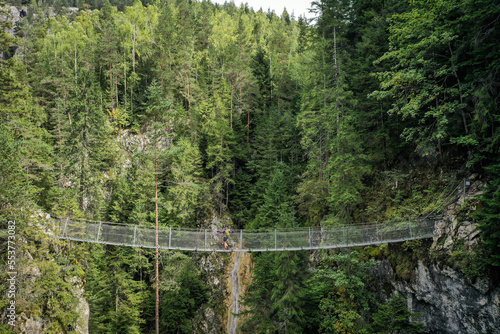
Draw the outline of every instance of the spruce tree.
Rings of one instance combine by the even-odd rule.
[[[487,187],[486,191],[481,195],[480,199],[483,205],[475,216],[478,222],[478,226],[481,231],[481,236],[484,246],[489,254],[484,260],[492,266],[500,266],[500,164],[496,163],[489,167],[488,170],[491,174],[492,178]]]
[[[85,78],[89,82],[83,82],[73,93],[70,109],[71,124],[69,124],[70,134],[64,145],[63,154],[68,162],[65,172],[66,176],[73,184],[78,193],[78,201],[80,209],[98,216],[104,214],[104,200],[101,190],[106,184],[106,173],[110,167],[110,159],[113,146],[111,146],[111,128],[100,101],[100,91],[91,78]]]
[[[123,247],[89,244],[88,249],[88,258],[85,258],[87,282],[85,291],[88,299],[90,308],[89,329],[92,331],[114,333],[141,333],[141,327],[145,320],[142,316],[145,307],[146,291],[147,277],[144,273],[148,272],[151,266],[146,258],[143,250],[130,247]]]
[[[306,275],[305,267],[308,259],[303,252],[280,252],[278,253],[264,253],[255,258],[256,266],[249,297],[245,299],[245,304],[251,308],[250,316],[244,327],[250,330],[262,332],[271,328],[278,333],[301,333],[305,324],[303,317],[304,297],[306,293],[304,282]],[[279,163],[275,167],[263,198],[264,202],[259,208],[258,213],[251,225],[254,228],[292,228],[298,226],[295,216],[295,211],[291,200],[290,191],[291,184],[289,175],[290,169],[283,163]]]
[[[415,323],[415,319],[419,317],[421,314],[411,312],[407,309],[406,300],[403,296],[396,292],[387,303],[381,306],[372,316],[373,322],[370,327],[373,333],[419,333],[423,332],[424,327],[422,323]]]

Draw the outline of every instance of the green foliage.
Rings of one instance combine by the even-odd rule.
[[[273,268],[275,255],[269,252],[267,253],[259,253],[254,256],[254,263],[252,283],[247,292],[247,296],[243,296],[243,304],[248,309],[242,313],[246,319],[245,323],[241,327],[243,333],[264,333],[275,329],[272,319],[272,305],[269,296],[273,289],[274,282],[276,282],[275,272],[270,268]]]
[[[492,178],[486,190],[480,198],[482,203],[482,206],[475,217],[478,221],[478,226],[481,231],[481,234],[487,254],[485,261],[494,266],[500,266],[500,164],[494,164],[489,168]]]
[[[3,219],[7,219],[17,210],[24,205],[29,204],[34,192],[27,179],[25,173],[19,165],[21,158],[21,142],[14,139],[11,132],[2,125],[0,128],[0,183],[1,190],[0,195],[0,215]]]
[[[254,257],[254,274],[247,295],[243,297],[243,303],[247,310],[241,313],[246,317],[241,329],[245,333],[264,333],[270,331],[281,333],[302,333],[306,322],[304,315],[304,308],[307,292],[305,281],[307,277],[305,268],[306,262],[306,254],[302,252],[282,252],[275,254],[270,252],[258,254]]]
[[[479,277],[484,277],[487,272],[487,263],[490,263],[489,258],[487,254],[481,246],[479,247],[473,247],[469,249],[454,249],[451,254],[447,261],[452,267],[460,269],[471,281]]]
[[[415,143],[415,150],[422,156],[441,156],[444,144],[454,150],[461,149],[468,154],[470,167],[480,160],[484,150],[491,153],[490,143],[498,141],[498,135],[494,132],[486,133],[482,130],[496,126],[495,117],[488,117],[479,116],[491,113],[485,110],[484,106],[494,104],[490,91],[484,95],[478,92],[485,92],[484,85],[494,78],[487,79],[491,73],[491,63],[479,61],[479,56],[483,59],[498,59],[498,51],[494,46],[495,34],[486,27],[499,25],[496,19],[499,9],[490,1],[472,2],[467,0],[447,1],[437,0],[433,1],[412,1],[410,11],[394,16],[391,21],[390,32],[390,49],[378,60],[388,62],[393,65],[392,69],[378,74],[381,81],[381,90],[372,93],[379,98],[392,98],[394,103],[389,112],[399,114],[405,119],[411,120],[402,133],[402,138]],[[477,42],[484,46],[478,50],[473,49]],[[480,94],[483,100],[480,104],[474,102]],[[492,75],[498,78],[498,73]]]
[[[289,228],[296,227],[297,225],[291,200],[291,196],[289,195],[290,183],[290,178],[287,176],[288,172],[287,166],[280,162],[272,174],[268,186],[265,191],[263,198],[264,202],[259,208],[255,219],[250,226],[252,228],[271,228],[269,227]]]
[[[201,114],[202,130],[202,137],[208,142],[203,153],[206,157],[206,166],[209,176],[209,186],[214,203],[220,216],[227,210],[227,200],[229,184],[233,183],[231,175],[232,168],[231,159],[233,155],[234,137],[228,118],[228,101],[229,103],[227,86],[223,85],[223,89],[215,91],[213,96],[205,103],[200,103],[197,111]]]
[[[374,262],[361,262],[356,251],[344,254],[341,253],[332,255],[326,254],[322,258],[320,267],[315,271],[313,276],[308,283],[308,288],[313,298],[318,304],[319,312],[315,311],[314,316],[321,332],[328,333],[364,333],[366,325],[365,318],[374,300],[369,290],[365,288],[369,276],[367,270]]]
[[[23,79],[25,69],[22,63],[16,57],[6,60],[2,58],[0,62],[0,118],[1,125],[0,132],[0,149],[2,160],[0,167],[2,171],[1,181],[2,185],[2,191],[0,195],[0,215],[4,214],[6,209],[16,209],[36,201],[34,195],[40,192],[39,186],[50,173],[48,171],[51,160],[50,136],[42,126],[45,121],[45,116],[28,89],[29,87]],[[0,50],[7,58],[8,50],[16,40],[4,30],[9,28],[9,23],[3,20],[0,24]],[[4,10],[0,10],[1,16]]]
[[[198,149],[192,145],[188,138],[183,138],[169,150],[169,167],[171,172],[167,177],[169,185],[167,192],[165,205],[171,218],[169,220],[171,225],[179,224],[179,226],[190,226],[196,221],[197,213],[197,208],[201,208],[204,206],[203,201],[208,192],[206,185],[201,177],[201,155]]]
[[[275,325],[278,333],[302,333],[306,321],[304,318],[304,299],[307,293],[304,283],[305,278],[304,269],[307,259],[304,252],[281,252],[275,256],[275,270],[277,279],[271,294],[272,307],[275,312]]]
[[[111,129],[101,104],[99,102],[99,93],[95,85],[91,84],[78,90],[74,94],[78,96],[73,100],[70,106],[71,110],[71,125],[69,134],[62,152],[68,163],[65,173],[78,190],[80,208],[84,211],[88,210],[97,215],[101,214],[104,205],[102,195],[98,194],[105,185],[105,175],[109,168],[109,163],[112,158],[112,146],[110,146],[111,134]]]
[[[183,254],[177,253],[164,253],[164,265],[160,284],[161,302],[160,310],[161,308],[160,329],[162,333],[183,333],[192,332],[193,328],[193,318],[197,310],[201,308],[208,300],[208,290],[199,270],[196,266],[192,259]]]
[[[373,321],[370,327],[371,332],[376,333],[419,333],[423,332],[424,326],[422,323],[415,323],[415,320],[422,314],[415,313],[408,311],[406,304],[406,299],[397,292],[386,304],[381,305],[379,309],[372,316]]]
[[[279,333],[301,333],[305,325],[303,308],[306,291],[304,284],[306,257],[303,252],[280,252],[276,254],[267,253],[256,256],[255,261],[254,275],[248,297],[244,297],[244,304],[250,307],[249,316],[243,326],[243,331],[254,332],[265,332],[271,329]],[[255,228],[269,228],[273,227],[284,228],[296,228],[297,224],[289,192],[292,180],[287,176],[291,171],[285,163],[279,163],[275,167],[263,197],[263,204],[259,207],[255,220],[251,222],[250,227]]]
[[[41,225],[50,226],[50,222],[38,217],[38,214],[32,211],[24,212],[19,210],[16,216],[10,215],[8,220],[16,220],[14,245],[15,255],[15,269],[9,268],[5,260],[0,263],[1,273],[0,277],[5,280],[13,277],[7,272],[16,272],[15,279],[15,288],[16,314],[23,312],[27,318],[44,318],[44,332],[51,334],[60,333],[67,330],[69,326],[75,327],[81,320],[77,312],[82,294],[83,279],[85,274],[82,267],[78,261],[78,248],[68,248],[61,240],[47,235],[47,230]],[[2,254],[7,254],[7,243],[2,241],[0,245]],[[1,294],[0,305],[13,299],[7,299],[7,294]],[[16,318],[16,326],[21,319]]]
[[[411,240],[400,244],[389,244],[386,249],[386,254],[389,260],[395,269],[397,275],[405,280],[410,280],[419,261],[426,263],[430,260],[429,248],[431,241],[427,240]]]
[[[89,327],[90,331],[107,332],[140,333],[142,324],[146,321],[142,318],[145,297],[146,277],[145,273],[151,267],[142,250],[138,249],[122,247],[95,245],[89,244],[85,261],[87,282],[85,292],[89,302],[90,310]]]

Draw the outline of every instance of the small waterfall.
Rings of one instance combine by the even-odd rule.
[[[231,304],[229,309],[228,322],[228,334],[236,334],[237,324],[237,320],[239,312],[239,277],[238,279],[239,265],[241,252],[234,252],[237,254],[234,263],[234,267],[231,273],[232,288],[233,287]]]

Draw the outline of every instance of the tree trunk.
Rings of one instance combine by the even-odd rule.
[[[155,283],[156,306],[155,317],[155,321],[156,333],[159,334],[159,275],[159,261],[158,228],[158,181],[157,177],[158,163],[158,158],[155,153],[155,268],[156,276]],[[156,142],[155,144],[155,150],[156,152]]]
[[[235,85],[231,84],[231,101],[230,114],[231,130],[233,127],[233,96],[234,86]]]
[[[160,272],[158,268],[158,260],[159,256],[158,247],[158,156],[156,156],[156,142],[155,144],[155,255],[156,283],[155,294],[156,292],[156,309],[155,316],[156,334],[160,334],[160,302],[159,281],[159,276]]]

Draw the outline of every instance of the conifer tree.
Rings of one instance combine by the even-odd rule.
[[[488,185],[486,190],[480,198],[483,205],[475,217],[478,221],[478,226],[481,231],[481,235],[486,249],[488,253],[488,257],[483,260],[493,266],[500,266],[500,164],[492,164],[488,169],[492,176],[492,179]]]
[[[91,78],[86,78],[89,82],[84,83],[73,92],[73,98],[69,107],[71,120],[70,129],[70,136],[66,139],[63,153],[68,162],[65,173],[71,179],[78,194],[80,209],[98,216],[104,214],[104,199],[100,190],[104,187],[106,180],[105,174],[110,168],[109,160],[112,148],[110,144],[111,128],[100,101],[99,91]]]
[[[252,283],[247,292],[247,296],[243,296],[243,304],[248,309],[240,313],[245,316],[246,320],[241,328],[243,333],[263,333],[271,331],[275,331],[275,327],[273,323],[273,313],[272,302],[269,295],[273,292],[274,283],[277,279],[276,275],[273,269],[275,255],[270,252],[258,253],[254,258],[254,268],[253,272]]]
[[[193,260],[184,254],[177,252],[170,252],[165,254],[165,259],[162,271],[164,273],[161,281],[160,288],[162,293],[160,327],[162,333],[192,332],[194,325],[193,319],[199,309],[204,306],[208,299],[208,289],[199,270]]]
[[[283,163],[277,163],[275,168],[263,197],[263,204],[259,207],[257,215],[252,223],[251,228],[291,228],[297,226],[294,209],[290,194],[290,190],[291,186],[289,174],[289,168]]]
[[[130,247],[120,247],[105,245],[91,245],[89,247],[86,272],[87,278],[86,293],[88,297],[91,311],[89,322],[89,329],[93,331],[113,333],[141,333],[141,325],[146,321],[142,316],[146,294],[146,283],[145,276],[140,273],[149,271],[150,265],[144,255],[142,250]]]
[[[381,306],[372,316],[373,322],[370,327],[373,333],[421,333],[424,327],[422,323],[415,323],[415,321],[421,314],[411,312],[407,309],[406,300],[403,296],[396,292],[387,303]]]
[[[36,193],[36,189],[31,184],[26,174],[19,163],[22,158],[21,142],[18,140],[16,141],[11,131],[4,125],[0,125],[0,185],[1,189],[0,196],[0,217],[6,221],[11,220],[15,212],[32,203],[33,198]]]
[[[169,171],[166,175],[167,183],[167,188],[165,200],[165,208],[168,213],[170,226],[177,225],[185,227],[195,227],[197,220],[202,214],[199,209],[207,205],[201,202],[206,200],[208,193],[207,186],[202,178],[201,155],[197,147],[192,146],[190,139],[183,137],[168,150],[168,166]]]
[[[250,317],[245,326],[250,329],[261,332],[270,327],[278,333],[301,333],[305,323],[303,317],[304,297],[306,293],[304,285],[307,259],[304,253],[298,252],[280,252],[276,254],[261,254],[256,259],[256,267],[249,297],[245,299],[245,305],[251,306]],[[259,207],[258,214],[250,227],[254,228],[292,228],[297,226],[294,209],[290,194],[291,181],[288,175],[290,171],[284,163],[280,163],[275,166],[275,170],[272,175],[264,196],[264,203]],[[261,323],[257,323],[263,316],[266,320]]]
[[[233,183],[231,172],[233,168],[231,161],[233,156],[234,140],[234,133],[230,126],[229,109],[229,96],[230,92],[225,82],[221,90],[217,90],[207,103],[200,102],[197,106],[197,113],[201,114],[202,124],[203,138],[206,142],[205,155],[206,153],[206,166],[209,179],[209,187],[217,210],[220,216],[228,209],[229,185]]]
[[[315,198],[313,208],[306,207],[306,217],[320,220],[324,217],[317,214],[328,216],[330,222],[351,221],[354,207],[362,201],[363,177],[368,172],[366,156],[360,134],[362,130],[357,127],[357,120],[355,112],[356,105],[345,79],[348,75],[344,66],[344,59],[348,58],[345,51],[345,30],[352,15],[350,6],[341,2],[333,4],[329,2],[315,3],[320,16],[318,27],[318,42],[315,49],[315,61],[309,67],[313,73],[306,83],[311,86],[304,92],[302,110],[298,117],[298,124],[302,131],[302,145],[308,156],[307,166],[302,183],[299,187],[299,202]]]

